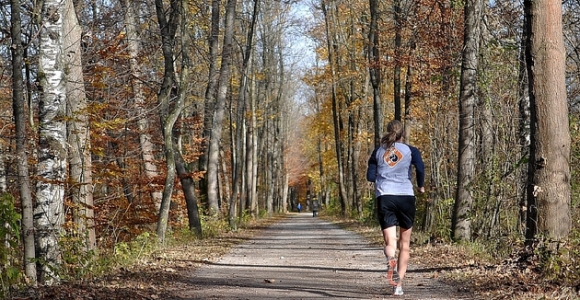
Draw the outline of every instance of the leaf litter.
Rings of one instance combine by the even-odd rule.
[[[235,246],[259,234],[259,231],[278,219],[273,219],[257,221],[239,230],[226,232],[215,237],[164,246],[164,248],[130,266],[119,267],[102,277],[66,282],[56,286],[42,286],[21,291],[12,295],[10,299],[20,300],[37,299],[61,299],[82,300],[105,299],[115,300],[120,299],[148,300],[175,299],[176,293],[190,289],[188,279],[196,268],[215,260]],[[459,246],[440,243],[425,243],[420,245],[412,243],[410,264],[420,268],[435,270],[431,277],[456,287],[458,291],[477,299],[509,300],[514,299],[580,299],[579,286],[566,286],[543,278],[535,263],[516,255],[511,259],[495,263],[469,255]],[[370,239],[379,244],[383,242],[376,228],[370,228],[351,221],[342,221],[337,223]],[[272,284],[276,283],[276,279],[266,278],[263,282]]]

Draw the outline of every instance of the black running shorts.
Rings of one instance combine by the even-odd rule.
[[[415,196],[399,195],[382,195],[377,198],[378,220],[382,230],[394,226],[399,226],[404,229],[408,229],[413,226],[416,209],[416,201]]]

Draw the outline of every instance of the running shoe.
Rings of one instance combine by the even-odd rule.
[[[403,290],[401,286],[397,286],[393,287],[393,295],[398,296],[400,296],[404,294]]]

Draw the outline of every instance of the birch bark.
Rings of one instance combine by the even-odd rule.
[[[39,71],[38,77],[42,91],[39,106],[39,139],[38,162],[38,179],[34,212],[34,219],[36,250],[36,256],[38,260],[38,281],[43,284],[51,285],[59,282],[60,278],[56,272],[61,263],[60,250],[58,243],[62,224],[64,219],[64,206],[65,184],[67,177],[66,101],[66,83],[64,71],[63,34],[63,25],[64,7],[61,0],[46,0],[42,7],[42,30],[40,34]]]

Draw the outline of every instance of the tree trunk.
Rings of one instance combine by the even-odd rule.
[[[325,165],[323,157],[323,142],[322,137],[317,137],[316,146],[317,159],[318,165],[318,169],[320,180],[320,190],[318,198],[320,205],[324,205],[324,206],[328,207],[329,203],[328,198],[329,200],[328,194],[329,195],[327,180],[326,178]],[[318,113],[321,111],[321,105],[320,100],[317,93],[314,94],[315,100],[315,112]]]
[[[339,196],[342,214],[346,216],[348,212],[347,201],[347,195],[344,180],[343,158],[341,140],[341,135],[339,123],[340,123],[338,102],[336,90],[336,76],[335,72],[334,49],[330,27],[331,26],[325,0],[321,0],[321,5],[325,19],[326,29],[327,45],[331,76],[331,88],[332,110],[333,119],[334,135],[337,158],[338,174]]]
[[[459,131],[459,149],[456,197],[452,219],[452,239],[459,241],[469,241],[471,238],[471,225],[473,198],[472,191],[471,192],[475,170],[474,112],[476,100],[477,71],[479,52],[480,29],[482,18],[482,4],[481,0],[466,0],[464,10],[465,15],[464,42],[460,88],[459,111],[460,124]]]
[[[137,109],[138,118],[137,123],[139,130],[139,141],[141,149],[141,157],[143,161],[143,167],[144,173],[153,187],[151,194],[152,202],[158,211],[161,205],[162,194],[158,184],[154,183],[160,175],[157,166],[154,162],[155,158],[154,154],[155,150],[150,132],[150,122],[148,118],[146,103],[141,82],[142,76],[138,60],[140,54],[139,37],[137,31],[137,16],[135,10],[134,4],[126,0],[122,0],[121,4],[125,9],[125,27],[129,57],[129,64],[131,75],[130,83],[133,93],[134,102]]]
[[[394,46],[394,65],[393,88],[394,114],[394,118],[397,120],[402,121],[401,96],[401,81],[402,39],[401,4],[401,0],[393,0],[394,20],[394,29],[395,33]]]
[[[250,103],[250,122],[247,129],[247,144],[246,151],[247,149],[246,167],[247,175],[245,179],[248,187],[247,190],[247,195],[250,204],[249,207],[255,207],[257,202],[257,188],[258,166],[258,139],[256,130],[257,124],[256,113],[257,115],[257,106],[256,95],[253,93]]]
[[[219,207],[223,207],[222,202],[228,204],[230,203],[231,193],[231,180],[229,176],[230,172],[227,166],[227,157],[224,152],[223,148],[220,148],[220,158],[219,160],[221,164],[221,176],[218,175],[218,177],[221,181],[219,185],[220,189],[219,199],[218,204],[219,202]]]
[[[565,76],[565,52],[562,29],[562,2],[558,0],[546,0],[534,1],[524,0],[525,13],[529,18],[527,34],[528,45],[527,58],[527,67],[530,85],[531,121],[531,141],[529,165],[528,208],[526,240],[530,244],[541,236],[548,242],[557,244],[567,239],[571,227],[570,170],[569,162],[571,141],[569,131]]]
[[[178,87],[177,97],[177,101],[170,116],[169,122],[175,122],[183,109],[189,88],[191,63],[189,54],[192,46],[191,35],[188,29],[188,20],[190,20],[190,11],[187,1],[181,1],[181,11],[178,12],[181,14],[181,30],[180,34],[181,38],[181,69]],[[189,225],[189,229],[193,231],[198,237],[202,237],[202,229],[195,191],[194,181],[190,173],[186,168],[186,164],[181,154],[178,142],[178,137],[173,136],[172,146],[173,148],[173,158],[175,162],[175,169],[180,180],[186,203]]]
[[[375,147],[379,146],[382,135],[383,124],[382,105],[380,92],[381,78],[381,68],[379,47],[380,43],[379,42],[378,21],[379,18],[377,9],[378,4],[378,0],[369,0],[371,21],[370,20],[369,43],[368,55],[369,65],[369,70],[371,82],[373,89],[373,110],[374,144]]]
[[[234,221],[237,223],[243,221],[243,213],[246,208],[247,198],[249,194],[248,180],[251,179],[247,176],[243,176],[248,172],[248,166],[247,162],[249,154],[248,145],[249,134],[248,129],[244,129],[245,134],[241,137],[242,141],[240,146],[242,147],[241,151],[246,154],[243,156],[246,161],[242,163],[242,175],[240,179],[240,192],[237,203],[238,207],[236,207],[236,215],[238,220]],[[255,75],[251,75],[253,76],[252,85],[250,86],[255,86]]]
[[[60,279],[56,271],[60,266],[61,258],[59,240],[64,219],[64,208],[65,184],[67,177],[66,100],[66,81],[63,69],[65,54],[63,50],[63,27],[64,7],[61,0],[45,0],[42,9],[42,30],[40,34],[40,56],[38,77],[42,91],[41,100],[39,104],[39,126],[38,179],[34,212],[34,220],[38,281],[42,284],[52,285],[58,283]]]
[[[526,54],[528,47],[528,35],[530,15],[526,14],[524,16],[521,43],[521,48],[519,56],[519,96],[518,107],[520,119],[518,126],[519,143],[521,156],[519,161],[520,167],[518,173],[520,181],[517,191],[520,202],[520,229],[525,236],[527,213],[527,183],[529,165],[523,162],[529,158],[530,140],[530,96],[528,75],[526,61],[527,61]]]
[[[187,169],[186,164],[182,156],[180,151],[178,150],[178,146],[174,144],[174,154],[176,166],[176,171],[179,177],[186,202],[188,219],[189,229],[195,233],[197,237],[202,237],[202,230],[199,212],[199,210],[195,193],[195,188],[194,181],[190,173]]]
[[[220,8],[221,0],[212,0],[211,17],[211,27],[210,36],[208,37],[210,58],[209,56],[209,66],[208,83],[205,94],[204,103],[205,112],[204,113],[204,124],[202,144],[203,154],[199,159],[199,169],[202,171],[206,171],[208,167],[209,151],[209,142],[210,142],[213,123],[212,124],[216,106],[215,102],[216,88],[218,86],[219,72],[218,74],[217,64],[219,49],[220,21]],[[207,200],[209,191],[207,186],[210,178],[206,172],[206,175],[202,181],[200,181],[200,187],[201,193],[207,202]],[[210,208],[208,202],[208,209]]]
[[[11,12],[11,25],[12,47],[10,48],[12,53],[12,77],[13,99],[13,113],[15,125],[16,145],[17,170],[22,216],[21,225],[24,250],[23,257],[25,274],[31,284],[36,285],[35,245],[34,240],[33,203],[28,161],[27,148],[26,122],[27,118],[25,110],[25,105],[26,101],[23,89],[24,85],[23,78],[22,69],[24,65],[23,56],[22,30],[20,1],[16,0],[11,0],[10,4]],[[0,187],[0,194],[6,191],[6,186]],[[0,159],[0,165],[4,165],[3,159]]]
[[[235,143],[236,147],[234,152],[238,153],[232,161],[234,163],[233,182],[233,191],[230,203],[229,221],[231,228],[237,228],[237,219],[235,214],[238,200],[240,194],[245,194],[244,189],[246,188],[241,184],[245,163],[244,158],[249,153],[241,150],[246,150],[245,143],[246,132],[245,131],[247,127],[245,125],[247,118],[245,117],[247,108],[248,82],[249,64],[252,59],[254,33],[258,15],[260,0],[254,0],[252,16],[247,35],[245,49],[241,56],[243,56],[241,72],[241,81],[239,91],[239,97],[236,124],[242,125],[236,127],[236,139],[232,139]]]
[[[67,114],[70,120],[67,125],[69,150],[70,193],[73,205],[73,216],[78,232],[85,238],[84,247],[88,250],[96,249],[96,237],[94,223],[92,169],[92,162],[90,140],[89,115],[87,111],[87,99],[84,86],[81,44],[82,30],[79,24],[72,0],[65,0],[64,4],[63,29],[66,34],[63,38],[66,67],[68,71],[66,77],[66,86],[68,103]]]
[[[237,221],[236,214],[238,203],[240,199],[240,195],[244,193],[244,186],[241,184],[244,170],[245,170],[245,163],[244,159],[246,154],[245,149],[245,132],[246,128],[245,123],[245,108],[247,80],[245,71],[242,71],[242,78],[239,90],[239,99],[237,105],[238,105],[235,114],[233,111],[234,107],[233,98],[230,104],[230,120],[232,124],[236,124],[235,129],[230,130],[231,149],[232,181],[232,192],[229,203],[228,218],[229,225],[231,229],[237,229]]]
[[[405,87],[404,104],[404,128],[404,141],[410,141],[411,134],[411,130],[413,126],[414,120],[411,109],[412,105],[412,92],[414,72],[413,62],[411,58],[407,62],[407,67]],[[415,50],[416,46],[415,41],[415,37],[413,37],[410,43],[411,43],[409,57],[413,57]]]
[[[218,176],[219,154],[223,124],[223,120],[225,112],[225,104],[228,92],[231,64],[231,59],[233,48],[233,36],[236,4],[238,0],[228,0],[226,7],[224,42],[218,86],[218,91],[216,101],[216,108],[213,117],[211,129],[211,136],[209,141],[207,175],[207,191],[209,211],[210,216],[217,217],[220,211],[218,203]]]
[[[162,85],[158,95],[160,107],[160,115],[163,128],[163,132],[167,172],[161,205],[160,209],[156,232],[160,241],[164,241],[168,221],[171,198],[173,190],[175,175],[175,159],[173,145],[173,127],[179,116],[182,110],[185,96],[181,85],[177,94],[177,100],[172,110],[170,108],[170,102],[173,95],[172,91],[175,84],[184,85],[187,79],[188,73],[188,67],[183,64],[181,72],[182,80],[178,84],[175,80],[174,60],[174,45],[176,32],[178,27],[181,15],[183,2],[179,0],[170,0],[169,19],[167,19],[166,10],[164,7],[163,0],[155,0],[157,16],[161,33],[164,62],[164,73]],[[183,51],[182,55],[186,55],[186,51]]]
[[[364,213],[364,209],[362,200],[361,191],[359,187],[360,176],[361,172],[359,169],[361,152],[361,141],[360,122],[361,108],[359,106],[353,113],[354,123],[353,134],[354,132],[353,150],[351,166],[353,175],[352,178],[354,202],[359,219],[362,218]]]

